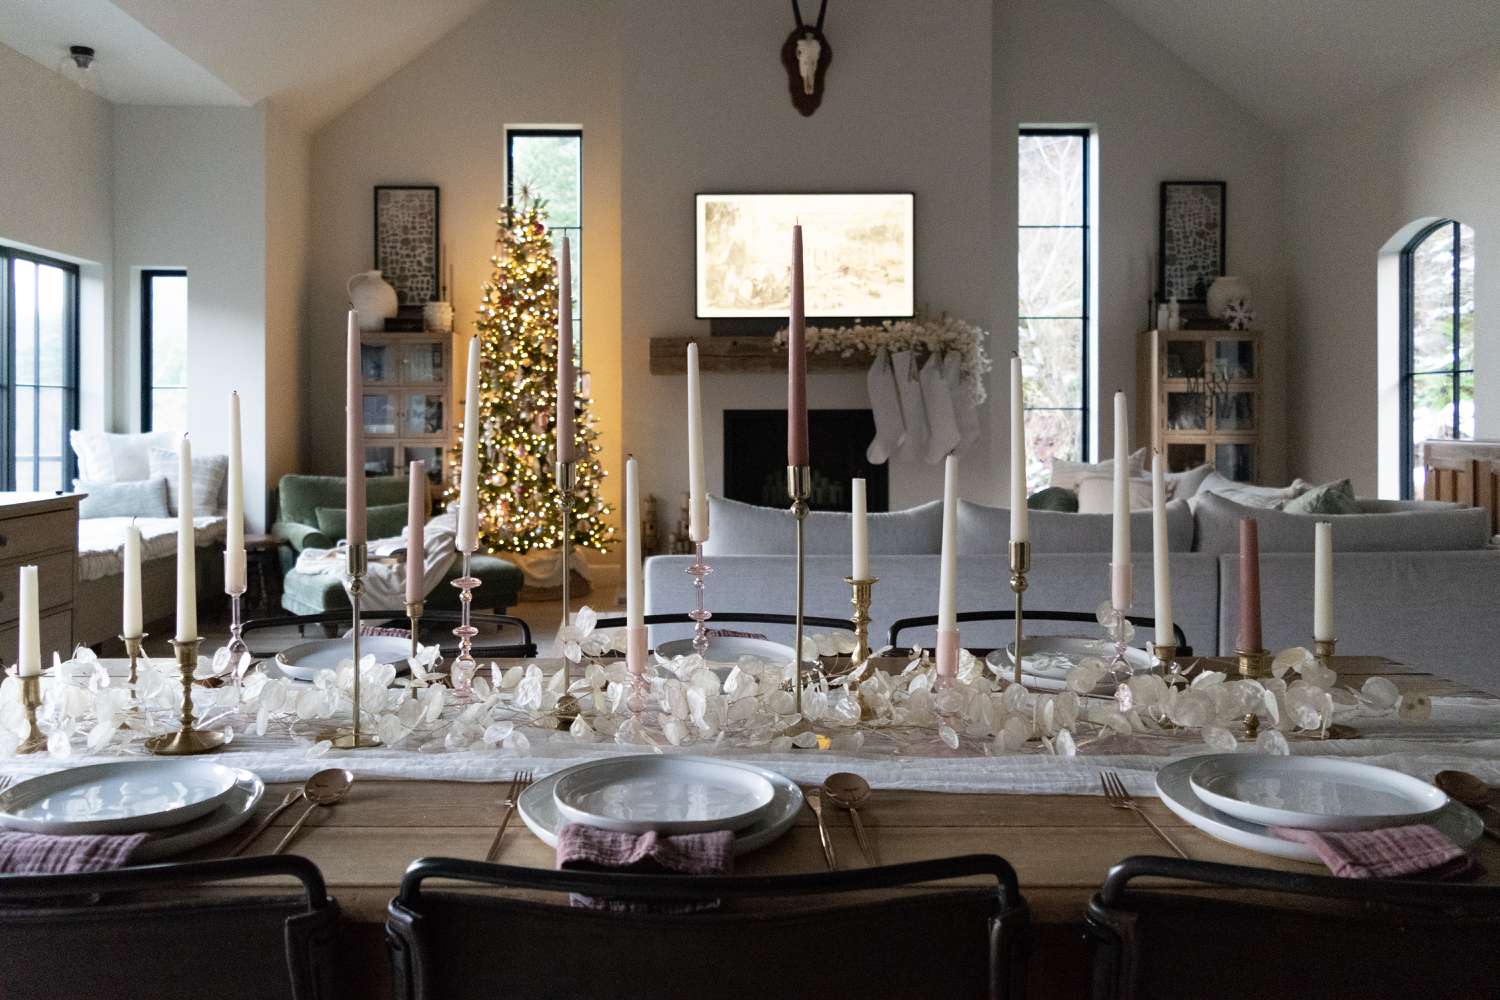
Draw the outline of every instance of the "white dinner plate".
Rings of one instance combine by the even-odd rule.
[[[138,847],[130,859],[136,863],[153,862],[173,857],[215,841],[235,831],[251,818],[265,791],[265,786],[259,777],[247,770],[239,769],[234,786],[213,812],[182,826],[154,832]]]
[[[1191,776],[1192,787],[1200,799],[1220,812],[1261,825],[1320,830],[1358,830],[1425,822],[1448,803],[1448,796],[1433,785],[1400,772],[1341,758],[1226,754],[1204,757]]]
[[[773,662],[787,664],[793,662],[793,651],[790,646],[763,639],[727,636],[710,636],[704,659],[708,665],[729,668],[735,666],[741,657],[750,656]],[[671,640],[659,644],[655,650],[658,660],[665,662],[675,657],[691,655],[694,651],[691,637]]]
[[[0,794],[0,827],[29,833],[75,835],[143,832],[179,825],[211,812],[229,795],[237,779],[236,770],[206,761],[158,760],[112,762],[71,768],[24,780]]]
[[[1312,847],[1273,836],[1263,825],[1247,822],[1217,811],[1199,799],[1191,784],[1192,771],[1202,762],[1202,757],[1188,757],[1167,765],[1156,773],[1156,786],[1163,803],[1182,819],[1219,840],[1265,854],[1318,864],[1319,859]],[[1466,849],[1482,836],[1484,827],[1481,818],[1472,810],[1455,801],[1451,802],[1428,821],[1446,835],[1458,846]]]
[[[772,802],[776,789],[761,770],[722,760],[690,756],[634,755],[592,762],[572,771],[554,785],[554,796],[558,812],[565,820],[605,829],[627,832],[657,831],[667,835],[724,829],[737,830],[751,824]]]
[[[1024,654],[1022,664],[1023,679],[1026,686],[1043,691],[1065,691],[1068,672],[1082,660],[1089,657],[1098,658],[1108,665],[1116,655],[1113,644],[1102,639],[1056,636],[1034,636],[1022,638]],[[1011,676],[1014,666],[1014,641],[1002,649],[994,650],[986,656],[986,661],[1002,678]],[[1124,655],[1126,663],[1133,673],[1149,672],[1153,666],[1150,654],[1141,649],[1127,646]],[[1118,683],[1115,677],[1107,675],[1095,688],[1094,694],[1111,695]]]
[[[340,638],[305,642],[285,649],[276,655],[275,661],[282,674],[295,680],[313,681],[318,673],[337,669],[341,662],[352,658],[352,638]],[[395,665],[398,675],[408,670],[407,660],[411,654],[410,639],[393,636],[363,636],[360,642],[361,657],[374,654],[378,663]]]
[[[776,840],[792,827],[804,803],[802,791],[797,784],[784,776],[768,770],[754,768],[770,781],[774,789],[773,801],[752,823],[736,831],[733,848],[735,854],[742,854],[759,848]],[[581,764],[555,773],[535,782],[524,791],[519,800],[518,811],[523,821],[534,834],[551,848],[556,846],[558,832],[568,822],[558,811],[553,793],[556,783],[573,771],[589,765]]]

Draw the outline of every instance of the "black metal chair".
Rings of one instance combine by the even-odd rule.
[[[8,1000],[51,1000],[58,997],[212,997],[216,1000],[332,1000],[339,995],[334,942],[339,910],[314,863],[297,856],[252,857],[143,866],[83,874],[0,876],[0,939],[5,949],[2,994]],[[286,875],[300,883],[297,892],[258,887],[256,893],[205,896],[204,884]]]
[[[708,628],[714,628],[723,623],[747,623],[795,626],[795,616],[791,614],[747,612],[726,612],[714,611],[708,623]],[[804,616],[804,627],[835,629],[853,632],[855,627],[852,621],[832,617]],[[687,612],[644,615],[644,625],[695,624]],[[626,626],[626,619],[622,615],[598,619],[596,628],[617,628]]]
[[[409,867],[386,918],[396,996],[405,1000],[565,998],[610,996],[613,1000],[748,997],[1019,997],[1023,990],[1030,915],[1010,864],[995,855],[973,855],[885,867],[789,876],[665,876],[540,870],[442,858],[419,859]],[[559,892],[654,903],[718,900],[718,909],[683,914],[652,911],[648,905],[624,914],[576,907],[547,898]],[[914,885],[957,878],[982,879],[984,884],[913,891]],[[429,891],[429,879],[455,880],[465,885]],[[524,942],[497,955],[494,942]],[[476,884],[503,891],[476,892]]]
[[[528,624],[520,618],[501,614],[473,613],[470,617],[473,625],[481,629],[481,634],[475,639],[472,652],[476,658],[535,658],[537,650]],[[254,659],[270,658],[281,649],[264,645],[258,649],[251,637],[253,633],[295,627],[302,636],[309,626],[318,626],[322,635],[332,637],[342,634],[352,626],[352,617],[348,611],[316,614],[278,616],[254,619],[244,623],[242,633]],[[419,641],[439,644],[444,658],[450,658],[458,653],[458,639],[451,634],[451,628],[460,622],[460,613],[451,611],[427,611],[421,619]],[[406,630],[409,634],[409,620],[403,611],[376,610],[362,613],[361,625]],[[503,642],[501,633],[508,629],[514,629],[520,632],[521,642]]]
[[[1084,612],[1054,611],[1025,609],[1024,621],[1079,622],[1097,625],[1098,621],[1096,614]],[[889,646],[900,648],[899,637],[902,632],[911,629],[936,626],[937,615],[925,615],[899,619],[891,625],[888,634]],[[1015,617],[1014,609],[1003,610],[960,612],[955,617],[960,625],[966,622],[982,622],[1013,621]],[[1192,656],[1193,652],[1181,625],[1174,623],[1174,633],[1177,643],[1179,656]],[[1155,618],[1131,615],[1126,618],[1138,629],[1155,629]]]
[[[1113,868],[1088,907],[1085,926],[1093,945],[1093,997],[1099,1000],[1169,997],[1260,998],[1304,996],[1438,1000],[1500,996],[1500,887],[1433,882],[1338,878],[1160,857],[1129,857]],[[1142,888],[1130,883],[1141,878],[1181,880],[1192,886]],[[1230,896],[1203,893],[1204,888],[1243,890]]]

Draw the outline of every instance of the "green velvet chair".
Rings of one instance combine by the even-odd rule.
[[[272,526],[272,534],[283,542],[283,570],[282,607],[295,614],[318,614],[350,606],[341,578],[330,574],[301,574],[294,569],[296,555],[307,548],[333,548],[339,540],[319,530],[317,508],[342,509],[345,505],[345,478],[333,476],[287,475],[278,484],[278,517]],[[502,613],[514,604],[524,581],[521,570],[505,559],[478,554],[471,559],[471,571],[482,583],[474,592],[473,610]],[[366,483],[367,507],[406,504],[408,493],[406,477],[369,477]],[[433,610],[455,610],[459,607],[458,590],[448,583],[459,576],[461,566],[456,559],[443,581],[427,596],[426,607]]]

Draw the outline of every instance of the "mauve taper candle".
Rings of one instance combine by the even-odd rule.
[[[346,538],[351,545],[366,543],[366,489],[364,469],[362,358],[361,349],[361,334],[354,310],[350,310],[347,317],[346,393]]]
[[[1240,522],[1239,545],[1239,558],[1240,620],[1238,649],[1249,652],[1257,652],[1263,650],[1261,620],[1261,601],[1258,540],[1258,522],[1253,518],[1242,518]]]
[[[413,604],[423,602],[425,595],[424,583],[425,563],[425,528],[427,508],[427,486],[426,463],[420,460],[414,460],[409,463],[409,484],[406,559],[406,603]]]
[[[806,357],[803,279],[802,231],[800,225],[794,225],[793,232],[792,263],[788,336],[788,402],[787,465],[792,466],[809,466],[808,439],[808,421],[806,397]]]
[[[558,298],[557,396],[556,440],[557,462],[573,462],[576,458],[574,423],[574,399],[576,378],[573,355],[571,296],[571,260],[569,239],[564,235],[558,262],[559,287]]]

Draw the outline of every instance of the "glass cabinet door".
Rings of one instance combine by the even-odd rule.
[[[401,360],[403,383],[410,385],[432,384],[436,385],[444,383],[444,344],[439,341],[421,341],[403,346]]]
[[[365,433],[371,435],[394,435],[397,431],[397,396],[392,393],[378,392],[380,393],[365,393],[363,397],[363,416]]]
[[[361,343],[361,364],[363,381],[368,384],[384,384],[394,382],[396,374],[394,365],[395,359],[393,345],[380,343]]]
[[[1206,431],[1208,426],[1206,398],[1202,392],[1188,392],[1170,391],[1166,394],[1167,412],[1167,429],[1174,431]]]
[[[1199,378],[1203,377],[1205,366],[1205,346],[1202,340],[1169,339],[1166,343],[1166,377],[1170,379]]]
[[[442,485],[444,472],[443,451],[442,446],[407,446],[404,450],[404,464],[413,461],[423,461],[426,466],[426,475],[430,483],[434,485]]]
[[[390,445],[367,446],[365,450],[364,468],[367,476],[391,476],[394,471],[395,447]]]
[[[1208,463],[1207,445],[1200,443],[1169,443],[1166,449],[1168,472],[1184,472]]]
[[[1217,472],[1237,482],[1255,482],[1255,446],[1250,443],[1218,443],[1215,448],[1214,466]]]
[[[403,422],[403,435],[427,435],[440,434],[445,431],[444,396],[438,393],[411,393],[406,396],[406,405]]]
[[[1254,380],[1257,376],[1255,341],[1251,339],[1225,338],[1214,341],[1214,361],[1216,372],[1224,377],[1236,380]]]
[[[1256,429],[1256,393],[1249,391],[1232,391],[1216,398],[1215,426],[1217,431],[1252,431]]]

